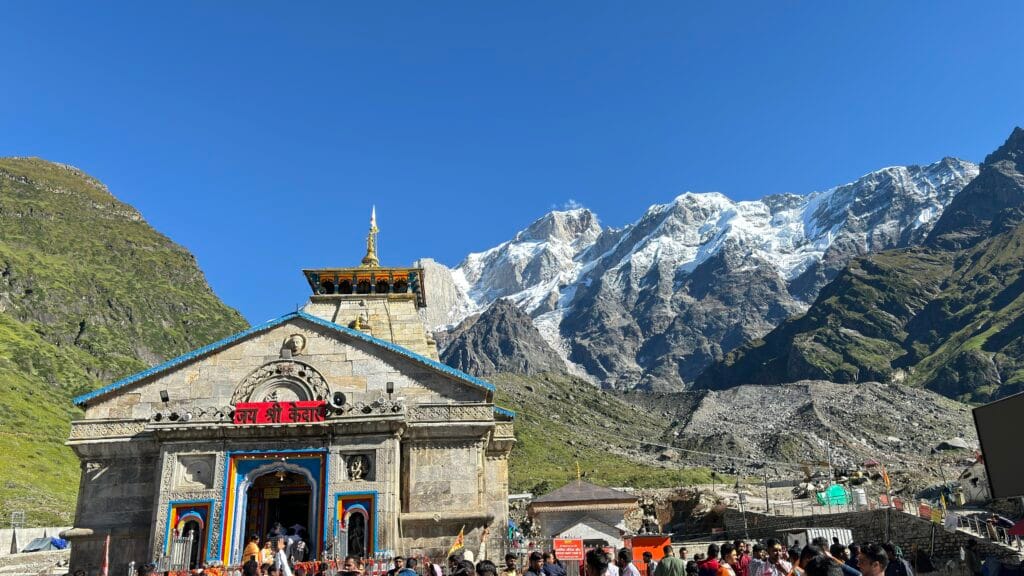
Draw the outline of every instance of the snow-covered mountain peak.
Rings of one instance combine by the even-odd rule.
[[[499,246],[469,255],[451,274],[463,315],[481,311],[499,298],[508,298],[531,316],[547,342],[566,359],[571,371],[582,371],[616,386],[632,386],[657,364],[656,378],[684,381],[714,358],[750,338],[763,334],[788,315],[805,309],[820,288],[852,258],[868,252],[920,243],[949,202],[978,172],[977,165],[953,157],[924,166],[893,166],[870,172],[854,181],[819,192],[774,194],[755,200],[736,201],[719,192],[685,192],[666,203],[651,205],[637,220],[619,229],[602,228],[596,215],[585,208],[548,212]],[[458,321],[458,314],[448,314],[445,322]]]
[[[546,214],[532,223],[525,229],[516,234],[512,242],[553,242],[562,243],[573,246],[590,245],[602,231],[598,218],[593,212],[585,208],[572,209],[574,210],[553,211]]]
[[[603,231],[595,214],[586,208],[549,212],[515,235],[513,239],[486,251],[468,255],[455,271],[456,283],[463,284],[474,309],[481,309],[498,298],[510,297],[530,313],[557,305],[559,287],[573,280],[581,266],[578,257],[595,243]]]

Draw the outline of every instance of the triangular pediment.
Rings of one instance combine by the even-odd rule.
[[[295,312],[248,329],[76,398],[73,402],[90,410],[101,405],[113,405],[117,408],[106,414],[87,414],[87,417],[133,417],[146,411],[132,407],[140,403],[162,402],[161,390],[173,401],[190,401],[222,406],[236,399],[235,388],[255,371],[279,361],[289,360],[312,367],[324,380],[329,388],[355,394],[383,394],[389,382],[398,396],[404,396],[412,403],[449,402],[492,402],[494,385],[389,342],[303,312]]]
[[[613,502],[632,503],[637,500],[636,495],[578,480],[569,483],[535,500],[532,504],[571,504],[591,502]]]

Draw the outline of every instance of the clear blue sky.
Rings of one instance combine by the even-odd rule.
[[[554,206],[574,200],[596,211],[604,223],[619,227],[682,192],[717,190],[738,199],[827,188],[886,165],[930,162],[948,154],[979,161],[1024,120],[1023,2],[809,2],[695,3],[673,2],[131,2],[120,4],[65,1],[6,3],[0,23],[0,155],[33,155],[76,165],[104,181],[119,198],[136,206],[155,227],[194,252],[218,295],[254,322],[285,313],[307,297],[299,267],[355,264],[360,258],[370,204],[378,205],[382,261],[400,265],[424,255],[455,265],[467,253],[496,245]]]

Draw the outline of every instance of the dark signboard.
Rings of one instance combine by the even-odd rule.
[[[1024,496],[1024,393],[1019,393],[974,409],[973,414],[993,498],[1002,498]]]

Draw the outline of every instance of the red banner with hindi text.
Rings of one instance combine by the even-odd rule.
[[[268,402],[240,403],[235,406],[233,420],[234,425],[300,423],[323,422],[326,418],[327,412],[326,401],[294,401],[292,402]]]
[[[559,560],[572,560],[579,561],[584,559],[583,539],[553,539],[552,546]]]

